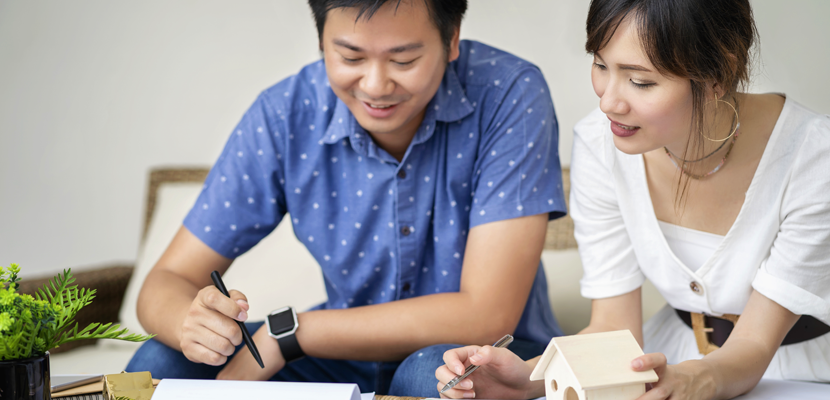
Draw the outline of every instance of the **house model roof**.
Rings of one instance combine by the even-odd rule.
[[[530,380],[543,380],[546,369],[557,353],[563,357],[582,390],[598,389],[629,384],[655,382],[659,379],[653,370],[638,372],[632,370],[631,365],[632,360],[644,354],[636,340],[628,329],[619,331],[559,337],[552,339],[531,375]]]

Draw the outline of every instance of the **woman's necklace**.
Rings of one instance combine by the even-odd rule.
[[[732,149],[739,134],[739,129],[740,125],[738,124],[736,131],[731,141],[726,153],[718,165],[708,173],[699,175],[691,173],[687,169],[685,163],[693,162],[697,162],[709,157],[715,153],[723,147],[723,144],[714,152],[701,159],[693,161],[686,161],[676,156],[669,151],[667,147],[663,146],[673,165],[684,174],[693,179],[698,180],[705,178],[719,171],[723,166]],[[675,160],[675,158],[684,162],[682,169]],[[724,141],[725,144],[728,141]]]
[[[693,163],[699,162],[707,159],[721,150],[729,141],[723,141],[718,148],[703,157],[696,160],[686,160],[676,155],[669,150],[665,146],[664,148],[670,155],[672,157],[683,162],[684,164]]]
[[[666,151],[674,158],[681,161],[685,164],[699,162],[704,160],[719,152],[729,141],[724,140],[715,150],[708,154],[703,157],[696,160],[686,160],[679,157],[673,153],[665,147]],[[738,124],[735,128],[736,133],[740,127],[740,123],[737,119],[736,115],[733,119],[732,124]]]

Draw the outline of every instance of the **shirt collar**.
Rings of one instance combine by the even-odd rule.
[[[337,143],[345,137],[349,137],[354,130],[354,126],[356,125],[356,121],[353,115],[345,104],[338,97],[337,99],[333,115],[324,136],[321,140],[322,143],[331,144]]]
[[[472,113],[474,109],[470,103],[454,69],[448,65],[441,83],[435,95],[429,103],[421,126],[413,139],[413,144],[421,143],[429,139],[434,131],[434,121],[449,122],[460,120]],[[327,144],[334,144],[346,137],[351,137],[353,141],[360,141],[365,131],[358,125],[356,120],[346,105],[338,98],[336,102],[334,113],[324,136],[320,141]]]
[[[470,103],[455,71],[450,64],[448,66],[441,84],[436,94],[428,106],[428,108],[432,108],[435,112],[434,116],[436,121],[449,122],[460,120],[474,112],[474,109]]]

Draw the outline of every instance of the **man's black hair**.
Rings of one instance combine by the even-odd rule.
[[[423,0],[430,14],[433,23],[439,31],[444,47],[449,49],[455,29],[459,27],[464,14],[467,8],[467,0]],[[395,2],[397,8],[403,0],[308,0],[315,20],[318,32],[318,37],[322,48],[322,37],[328,11],[338,8],[353,7],[358,9],[357,21],[362,17],[368,20],[385,4],[390,1]]]

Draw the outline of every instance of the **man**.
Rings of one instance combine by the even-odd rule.
[[[538,68],[513,56],[479,43],[459,40],[460,23],[467,6],[466,0],[310,0],[324,58],[263,92],[237,126],[207,180],[203,191],[172,243],[147,278],[139,298],[138,315],[146,330],[159,335],[136,353],[127,370],[149,370],[157,377],[356,382],[362,391],[415,396],[436,396],[433,371],[442,363],[443,343],[490,344],[508,332],[518,339],[511,348],[526,359],[541,354],[550,337],[561,334],[549,306],[546,283],[540,260],[548,220],[565,214],[557,146],[557,123],[546,84]],[[294,318],[290,309],[278,312],[270,329],[261,324],[248,324],[266,367],[262,370],[244,345],[236,321],[246,321],[248,306],[243,293],[232,291],[230,300],[211,285],[210,271],[226,271],[234,260],[277,227],[285,213],[290,213],[295,232],[322,267],[329,301]]]

